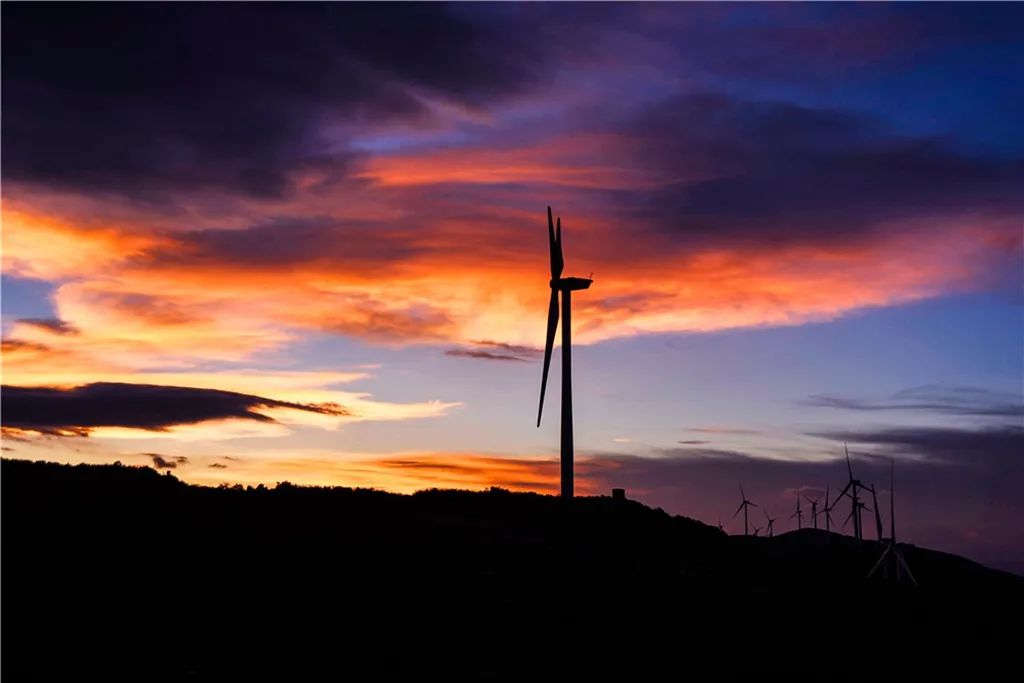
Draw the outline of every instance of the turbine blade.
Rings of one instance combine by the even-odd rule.
[[[919,585],[918,584],[910,569],[902,555],[899,550],[892,546],[896,555],[897,561],[902,568],[915,586]]]
[[[734,519],[742,509],[743,509],[744,503],[741,503],[739,507],[737,509],[733,516]]]
[[[561,276],[564,266],[561,244],[560,217],[559,219],[558,234],[557,240],[551,209],[549,205],[548,210],[549,243],[551,267],[551,276],[553,280],[557,280]]]
[[[848,467],[849,477],[850,480],[853,480],[852,467],[849,456],[848,447],[845,441],[844,443],[844,447],[846,458],[846,462]]]
[[[542,381],[537,422],[537,426],[540,427],[547,381],[555,336],[559,320],[558,299],[558,293],[556,289],[552,289],[549,307],[547,326],[544,361],[542,375]]]

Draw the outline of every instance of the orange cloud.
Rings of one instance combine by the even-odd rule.
[[[367,167],[381,187],[362,193],[343,187],[337,196],[311,195],[277,210],[297,215],[299,223],[250,230],[168,229],[163,218],[152,231],[140,220],[95,225],[31,209],[29,198],[4,210],[4,272],[59,281],[52,298],[57,316],[80,333],[66,336],[32,323],[14,323],[7,340],[22,347],[4,368],[20,381],[61,375],[64,382],[96,381],[139,370],[188,368],[207,361],[249,362],[260,354],[279,351],[309,331],[328,332],[386,343],[466,343],[481,339],[526,346],[540,346],[547,303],[546,244],[542,214],[505,206],[466,210],[466,200],[435,198],[429,190],[387,188],[431,182],[428,173],[407,175],[400,169],[420,163],[438,178],[488,177],[486,167],[525,183],[534,172],[506,161],[538,164],[536,173],[550,182],[572,163],[578,142],[569,141],[548,151],[541,147],[500,151],[440,152],[428,157],[381,157]],[[858,309],[904,303],[983,285],[994,259],[1005,259],[1022,248],[1014,220],[996,215],[954,214],[901,219],[851,239],[774,244],[696,242],[680,246],[641,223],[626,226],[599,212],[567,217],[566,245],[570,275],[594,272],[595,286],[575,299],[574,336],[582,344],[646,333],[704,331],[828,320]],[[614,188],[620,171],[610,167],[590,175],[601,187]],[[242,214],[250,215],[260,207],[252,203]]]
[[[611,134],[581,134],[539,144],[505,149],[454,149],[421,154],[394,155],[374,157],[367,162],[359,177],[387,187],[413,186],[450,183],[487,184],[514,183],[598,189],[640,189],[665,185],[666,179],[641,165],[625,165],[617,161],[621,154],[610,154],[628,145],[630,141]],[[604,149],[614,161],[607,163],[593,162],[592,149]],[[690,179],[702,177],[695,173]]]
[[[213,455],[180,470],[175,475],[193,483],[216,486],[221,483],[264,484],[282,481],[305,485],[376,488],[399,493],[409,493],[430,488],[449,488],[469,490],[482,490],[495,486],[510,490],[554,494],[559,491],[559,465],[557,459],[548,458],[500,456],[485,454],[424,452],[395,453],[384,456],[363,454],[311,454],[304,456],[300,453],[288,458],[253,455],[226,460]],[[583,496],[604,492],[605,486],[597,475],[614,464],[588,460],[577,463],[580,474],[576,490]],[[209,467],[214,462],[223,467]]]

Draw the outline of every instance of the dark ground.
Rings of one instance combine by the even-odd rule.
[[[756,671],[820,680],[892,680],[899,671],[908,682],[926,677],[1003,678],[1018,667],[1024,580],[953,556],[908,546],[902,548],[921,588],[896,588],[863,579],[881,551],[879,544],[807,530],[768,539],[727,537],[716,529],[631,502],[618,504],[607,498],[578,498],[568,507],[553,497],[525,494],[436,491],[404,496],[364,490],[299,488],[236,490],[189,486],[145,467],[71,466],[4,460],[2,466],[2,680],[225,680],[256,676],[283,679],[500,678],[587,678],[731,680]]]

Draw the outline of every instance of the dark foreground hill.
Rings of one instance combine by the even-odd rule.
[[[146,468],[60,465],[4,460],[2,466],[2,659],[4,680],[227,680],[256,676],[282,679],[503,678],[588,678],[733,680],[752,672],[774,672],[825,680],[890,680],[899,672],[909,680],[960,673],[976,678],[1016,665],[1024,603],[1024,580],[953,556],[908,546],[903,549],[921,587],[907,590],[863,579],[880,552],[878,544],[807,530],[769,539],[727,537],[716,529],[634,503],[582,497],[567,505],[552,497],[526,494],[432,491],[406,497],[366,490],[279,487],[244,490],[190,486]]]

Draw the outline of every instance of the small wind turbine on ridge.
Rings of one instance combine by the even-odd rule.
[[[813,527],[816,531],[818,528],[818,511],[817,507],[821,497],[812,499],[808,496],[805,495],[805,497],[811,505],[811,514]]]
[[[756,504],[746,499],[745,493],[741,484],[740,483],[741,498],[742,502],[735,512],[733,517],[735,518],[742,509],[744,516],[744,536],[749,535],[748,518],[748,507],[752,506],[754,507],[758,507]]]
[[[800,497],[798,493],[796,500],[796,509],[794,513],[790,515],[790,519],[797,518],[798,522],[798,529],[802,529],[802,512],[800,504]]]
[[[763,511],[767,521],[766,536],[773,537],[774,525],[775,517],[770,516],[766,509],[763,509]]]

